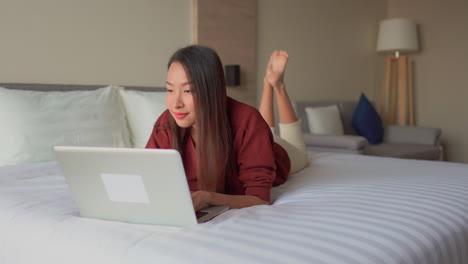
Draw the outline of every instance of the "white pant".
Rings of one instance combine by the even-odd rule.
[[[308,158],[305,145],[301,127],[301,119],[293,123],[285,124],[279,123],[280,136],[276,136],[274,132],[274,128],[271,128],[274,136],[274,141],[284,148],[288,154],[290,159],[291,163],[290,175],[295,173],[305,168],[308,164]]]

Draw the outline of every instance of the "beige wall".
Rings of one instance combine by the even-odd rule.
[[[375,51],[378,22],[386,16],[387,0],[355,0],[351,1],[333,0],[258,0],[258,59],[257,86],[261,87],[267,61],[271,52],[276,49],[283,49],[289,51],[290,59],[286,75],[286,84],[292,99],[316,100],[331,99],[357,100],[360,92],[364,92],[371,100],[375,100],[375,96],[379,86],[383,68],[383,62],[381,58]],[[259,100],[260,90],[257,99]]]
[[[100,84],[135,85],[165,85],[166,71],[166,64],[169,57],[176,49],[190,43],[191,0],[98,0],[43,0],[39,1],[23,0],[1,0],[0,5],[0,32],[1,40],[0,59],[0,82],[9,82]]]
[[[460,0],[389,0],[388,11],[388,18],[401,17],[414,19],[419,25],[422,48],[420,52],[410,56],[414,59],[415,97],[415,116],[417,125],[437,127],[442,128],[442,137],[446,150],[447,161],[468,163],[468,122],[466,118],[468,111],[467,101],[468,97],[468,1]]]
[[[442,127],[448,160],[468,163],[468,124],[463,119],[468,110],[465,102],[468,97],[468,76],[465,71],[468,67],[468,35],[466,31],[468,24],[468,2],[461,0],[355,0],[351,1],[333,0],[259,0],[257,10],[257,96],[254,88],[235,90],[236,96],[247,102],[256,102],[262,85],[263,74],[270,52],[275,49],[288,49],[291,58],[286,77],[286,81],[292,98],[309,100],[336,99],[355,100],[362,90],[372,99],[376,101],[381,85],[383,59],[375,51],[375,46],[378,22],[385,17],[406,17],[414,19],[420,24],[423,48],[420,53],[414,55],[415,65],[415,89],[416,121],[418,125]],[[0,8],[1,61],[0,66],[0,82],[11,82],[142,85],[164,85],[167,59],[178,48],[191,43],[191,0],[98,0],[45,0],[41,1],[19,0],[2,0]],[[237,63],[227,58],[225,63]]]

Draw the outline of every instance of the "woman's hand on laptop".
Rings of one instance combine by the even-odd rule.
[[[211,193],[207,191],[196,191],[191,193],[192,200],[195,211],[197,211],[199,210],[210,206],[211,197]]]
[[[241,208],[258,205],[269,205],[270,203],[263,200],[258,197],[249,195],[230,195],[213,192],[203,191],[196,191],[191,193],[192,200],[195,211],[211,206],[225,205],[232,209],[237,208]]]

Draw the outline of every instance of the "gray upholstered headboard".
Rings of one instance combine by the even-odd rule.
[[[11,89],[26,90],[49,91],[60,91],[81,90],[92,90],[107,86],[109,85],[93,85],[61,84],[46,84],[24,83],[0,83],[0,87],[8,88]],[[165,87],[136,86],[122,86],[126,89],[144,91],[165,91]]]

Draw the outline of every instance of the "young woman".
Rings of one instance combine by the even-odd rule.
[[[217,53],[208,47],[193,45],[178,50],[170,59],[168,65],[166,102],[168,109],[156,121],[152,134],[147,144],[147,148],[177,149],[181,154],[195,210],[214,205],[226,205],[232,208],[241,208],[256,205],[269,204],[271,187],[285,182],[290,172],[291,164],[288,154],[283,147],[275,143],[269,126],[262,116],[268,119],[271,127],[273,118],[272,101],[268,103],[266,99],[262,99],[261,108],[262,114],[254,108],[227,97],[223,67]],[[265,80],[265,95],[272,95],[273,89],[281,99],[289,102],[278,102],[280,113],[284,110],[286,114],[280,114],[280,122],[293,124],[287,128],[300,127],[284,88],[283,75],[288,55],[284,52],[276,52],[271,57]],[[281,143],[299,153],[304,149],[302,139],[302,147],[293,146],[285,141]],[[305,163],[296,167],[305,167]],[[305,151],[303,159],[306,160]],[[288,133],[292,135],[300,133]]]

